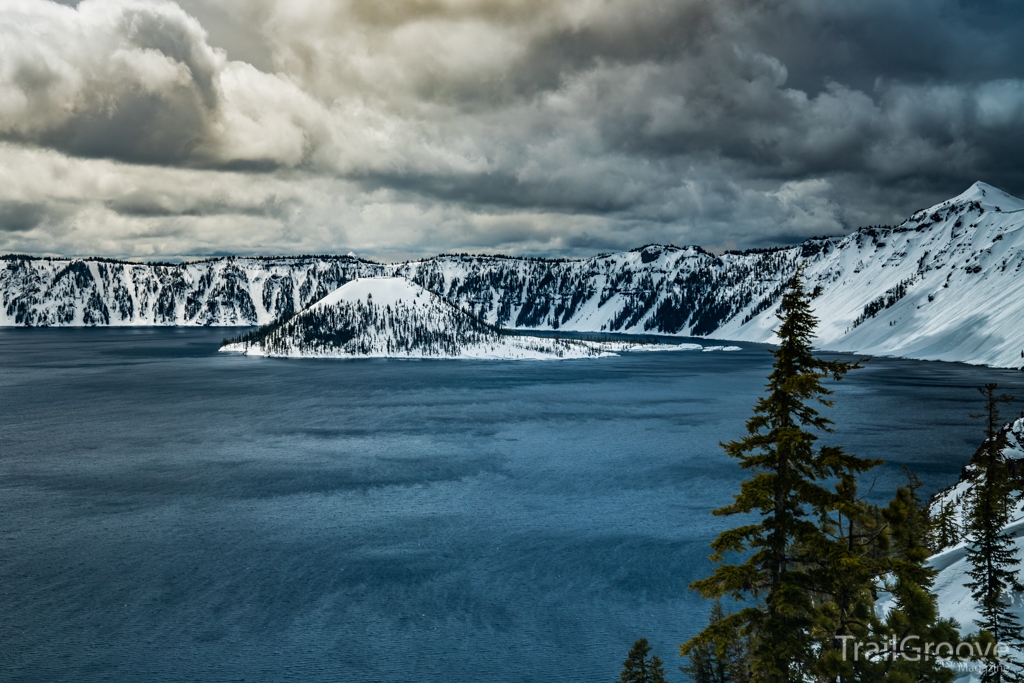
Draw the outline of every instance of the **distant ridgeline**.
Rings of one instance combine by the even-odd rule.
[[[345,256],[320,256],[212,259],[180,265],[129,263],[104,259],[47,259],[24,256],[0,256],[0,325],[38,326],[83,325],[263,325],[302,310],[354,278],[404,277],[497,327],[527,329],[668,334],[763,342],[772,342],[776,308],[787,280],[802,262],[820,323],[818,346],[834,350],[1021,367],[1024,361],[1024,228],[1024,202],[980,182],[961,195],[915,214],[898,226],[865,228],[846,236],[811,239],[795,247],[712,255],[700,248],[650,245],[627,252],[573,260],[452,255],[394,264],[382,264]]]

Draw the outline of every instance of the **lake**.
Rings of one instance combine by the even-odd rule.
[[[708,543],[725,523],[709,511],[730,501],[741,475],[717,442],[739,437],[771,363],[768,347],[741,343],[743,351],[638,353],[605,359],[552,362],[266,360],[216,353],[220,340],[237,329],[1,329],[0,336],[0,678],[6,681],[608,681],[615,681],[632,641],[647,636],[674,681],[682,680],[676,647],[704,624],[708,606],[688,591],[688,582],[709,573]],[[982,407],[975,386],[991,381],[1024,398],[1024,373],[941,363],[874,359],[836,386],[836,433],[827,438],[858,454],[888,461],[864,481],[873,501],[888,500],[907,465],[920,475],[928,493],[953,481],[981,440],[982,426],[967,416]]]

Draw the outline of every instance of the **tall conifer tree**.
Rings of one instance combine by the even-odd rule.
[[[874,610],[875,578],[882,572],[890,545],[887,525],[876,508],[865,503],[859,496],[855,477],[848,474],[837,483],[833,502],[821,515],[819,524],[822,534],[811,538],[804,553],[810,578],[809,584],[815,601],[813,627],[806,647],[814,650],[816,655],[812,668],[814,679],[826,681],[871,680],[863,674],[877,668],[869,659],[855,659],[847,652],[849,641],[866,642],[874,640],[880,624]]]
[[[908,485],[899,488],[893,500],[882,510],[859,499],[854,477],[847,475],[836,484],[837,500],[820,525],[826,535],[808,551],[812,590],[816,596],[817,611],[808,649],[816,655],[807,679],[831,683],[865,682],[906,683],[948,683],[955,675],[934,657],[925,658],[920,651],[924,643],[947,642],[956,645],[959,641],[956,622],[939,619],[936,596],[930,591],[936,572],[926,565],[929,554],[926,542],[930,521],[917,493],[921,483],[908,471]],[[883,586],[892,598],[883,614],[876,609],[876,591]],[[861,650],[860,645],[875,643]]]
[[[662,661],[657,655],[649,656],[651,648],[646,638],[641,638],[635,642],[628,655],[617,683],[666,683]]]
[[[688,675],[693,683],[746,683],[749,679],[748,644],[736,633],[721,634],[716,642],[701,642],[689,650],[689,664],[678,667],[682,672]],[[720,600],[716,599],[711,610],[710,623],[714,625],[722,620],[725,614]]]
[[[936,595],[931,591],[937,571],[926,563],[931,553],[927,545],[931,524],[927,511],[917,493],[921,485],[917,477],[908,471],[908,484],[898,489],[895,497],[882,512],[891,542],[891,550],[882,566],[884,584],[894,601],[879,629],[877,640],[896,643],[895,651],[878,663],[878,673],[885,673],[877,680],[946,683],[955,677],[953,670],[943,665],[934,657],[928,658],[921,655],[922,644],[947,642],[956,645],[960,640],[957,622],[939,617]]]
[[[937,552],[957,544],[961,541],[961,530],[957,520],[957,506],[951,496],[938,500],[938,506],[932,527],[932,534],[933,550]]]
[[[973,459],[977,474],[971,496],[966,530],[969,540],[967,550],[971,581],[966,584],[979,606],[980,618],[976,622],[979,627],[991,633],[995,641],[1013,647],[1021,647],[1021,626],[1010,610],[1009,591],[1024,591],[1018,579],[1020,565],[1013,536],[1005,530],[1014,507],[1014,486],[1003,453],[1006,443],[998,404],[1012,401],[1012,396],[996,393],[997,384],[988,384],[978,390],[985,396],[986,413],[972,416],[986,419],[986,440]],[[982,683],[1014,683],[1023,679],[1020,664],[1008,659],[1000,665],[987,667],[982,676]]]
[[[712,575],[691,585],[704,596],[718,598],[728,595],[748,605],[710,625],[680,649],[686,655],[697,645],[718,642],[734,631],[749,639],[751,680],[757,683],[792,683],[811,675],[816,657],[808,642],[817,616],[808,549],[819,548],[831,542],[819,523],[822,516],[835,509],[844,494],[828,485],[838,479],[847,481],[878,463],[847,454],[841,447],[816,445],[819,433],[831,431],[831,421],[819,413],[814,404],[831,406],[830,391],[821,384],[827,376],[840,379],[854,366],[850,363],[824,360],[813,356],[811,342],[816,324],[799,272],[791,281],[780,305],[779,342],[765,395],[757,401],[744,438],[723,445],[728,455],[738,460],[741,468],[751,473],[731,504],[715,511],[716,515],[755,514],[756,520],[721,533],[712,544],[712,559],[719,564]],[[725,553],[748,553],[740,564],[725,563]]]

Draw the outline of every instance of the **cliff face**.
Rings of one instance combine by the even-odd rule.
[[[698,249],[654,245],[629,252],[580,260],[558,260],[456,255],[398,264],[381,264],[344,257],[276,258],[225,258],[173,266],[139,264],[93,259],[36,259],[9,256],[0,261],[0,324],[32,326],[147,325],[262,325],[284,314],[301,310],[350,280],[361,277],[401,276],[454,302],[498,327],[663,333],[705,336],[775,291],[793,269],[800,250],[790,249],[756,255],[716,257]]]
[[[179,265],[151,265],[92,259],[34,259],[22,257],[4,257],[0,264],[0,325],[47,326],[132,325],[260,325],[307,306],[355,277],[383,274],[381,265],[346,257],[264,259],[256,258],[225,258]]]

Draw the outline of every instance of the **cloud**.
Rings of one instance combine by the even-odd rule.
[[[61,5],[47,0],[8,0],[0,9],[0,152],[13,180],[0,188],[0,206],[12,206],[0,248],[171,255],[212,251],[348,251],[385,255],[458,249],[577,254],[661,241],[729,248],[775,244],[899,219],[918,207],[953,195],[980,177],[1018,195],[1024,193],[1024,45],[1024,13],[1013,3],[912,0],[714,0],[423,0],[304,2],[278,0],[89,0]]]
[[[287,79],[261,72],[243,62],[229,62],[224,51],[209,46],[205,29],[175,3],[143,0],[86,0],[73,8],[41,0],[12,0],[3,7],[0,38],[5,48],[0,76],[0,136],[8,140],[46,146],[74,156],[112,158],[136,163],[199,166],[226,166],[235,165],[294,166],[304,161],[323,111]]]
[[[41,203],[37,204],[13,201],[1,201],[0,206],[0,231],[19,232],[30,230],[38,225],[43,219],[47,212],[46,205]]]

